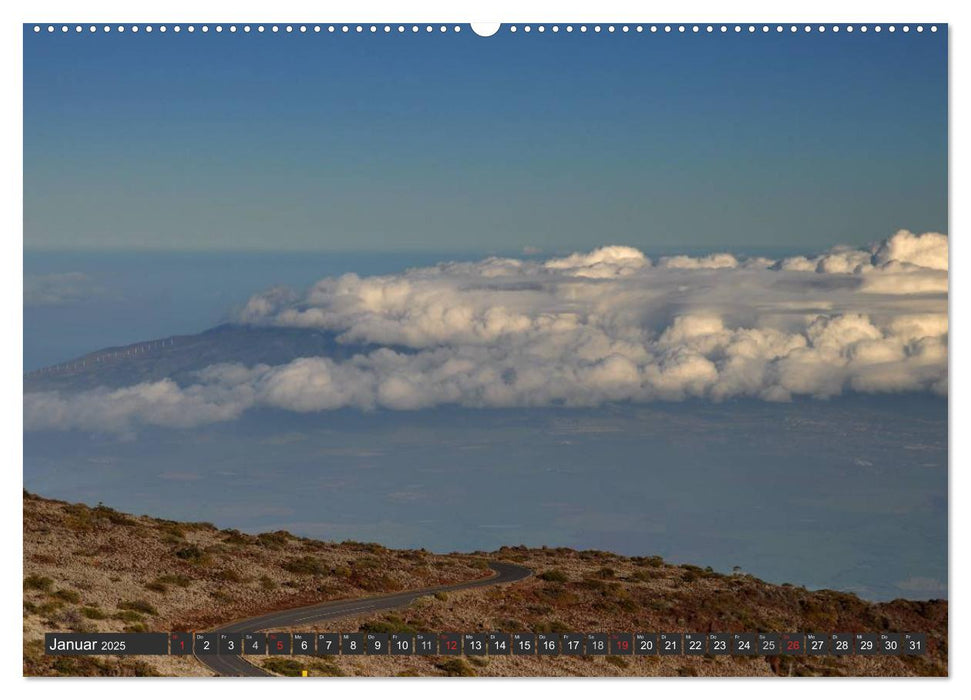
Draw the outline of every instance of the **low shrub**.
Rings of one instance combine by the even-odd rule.
[[[214,577],[219,580],[226,582],[232,582],[237,583],[242,581],[242,577],[235,571],[230,569],[224,569],[215,573]]]
[[[50,577],[35,575],[29,575],[24,579],[23,586],[25,590],[37,590],[47,592],[53,587],[53,581]]]
[[[69,589],[60,589],[51,594],[55,599],[69,603],[79,603],[81,599],[80,594],[76,591]]]
[[[137,521],[130,517],[111,508],[99,503],[93,510],[93,516],[106,520],[115,525],[128,526],[133,526],[137,524]]]
[[[243,545],[250,545],[257,542],[257,538],[251,535],[246,534],[234,529],[226,530],[226,536],[223,541],[228,544]]]
[[[326,573],[326,569],[322,563],[317,558],[307,555],[299,557],[292,558],[282,564],[281,567],[290,573],[306,575],[322,575]]]
[[[292,677],[300,677],[305,667],[303,663],[293,659],[275,659],[271,658],[263,661],[263,667],[272,672],[280,675]]]
[[[86,606],[81,608],[81,614],[88,619],[99,620],[107,619],[107,615],[100,608],[93,606]]]
[[[382,620],[366,622],[360,628],[361,632],[372,633],[417,633],[419,630],[407,623],[399,617],[395,615],[388,615]]]
[[[566,573],[559,569],[551,569],[539,574],[539,578],[545,581],[549,582],[566,583],[569,579]]]
[[[158,613],[157,609],[150,603],[144,600],[135,600],[131,601],[124,601],[118,604],[118,608],[122,610],[128,610],[151,615],[157,615]]]
[[[256,538],[258,543],[263,546],[272,549],[278,549],[286,545],[292,537],[290,533],[285,531],[275,531],[277,532],[261,533]]]
[[[189,545],[174,552],[176,557],[183,560],[193,562],[200,562],[206,557],[205,552],[197,544],[189,544]]]
[[[452,658],[436,664],[436,668],[444,672],[445,676],[456,677],[474,677],[476,674],[472,667],[464,660],[460,658]]]
[[[113,615],[112,618],[118,620],[125,622],[139,622],[143,620],[142,616],[138,613],[132,610],[120,610]]]
[[[189,577],[179,574],[167,574],[157,577],[156,582],[163,585],[169,584],[184,588],[188,587],[192,581]]]

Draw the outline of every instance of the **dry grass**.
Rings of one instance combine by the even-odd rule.
[[[524,564],[538,575],[513,584],[422,597],[407,609],[340,620],[328,628],[343,631],[531,631],[535,632],[598,631],[778,631],[927,632],[930,651],[926,657],[760,658],[712,657],[508,657],[504,658],[388,657],[267,658],[263,667],[278,674],[391,676],[430,675],[522,676],[568,675],[572,676],[947,675],[947,601],[870,603],[844,593],[771,585],[747,575],[722,575],[698,567],[669,565],[657,557],[621,557],[607,552],[554,549],[505,548],[495,553],[434,555],[424,551],[390,550],[376,544],[319,542],[280,532],[251,535],[202,523],[176,523],[43,499],[24,494],[24,674],[29,675],[208,675],[209,671],[190,657],[45,657],[42,652],[43,631],[143,631],[194,630],[279,609],[474,579],[488,574],[483,564],[491,557]]]
[[[104,657],[69,660],[43,657],[41,643],[44,631],[159,631],[204,629],[213,625],[274,610],[342,598],[351,598],[462,581],[489,575],[475,556],[437,556],[424,551],[390,550],[372,543],[326,543],[277,532],[253,536],[231,530],[220,530],[207,523],[181,523],[122,514],[107,508],[64,503],[24,494],[24,674],[29,675],[135,675],[208,673],[192,660]]]
[[[444,601],[426,595],[406,610],[358,617],[335,624],[340,630],[391,631],[396,626],[404,630],[482,632],[694,631],[698,632],[783,631],[804,632],[926,632],[930,650],[926,657],[593,657],[468,657],[469,671],[480,676],[814,676],[947,675],[947,601],[870,603],[848,594],[831,591],[811,592],[799,587],[771,585],[747,575],[723,575],[696,567],[668,565],[656,558],[627,558],[604,552],[545,549],[506,548],[490,555],[524,564],[539,575],[510,585],[450,593]],[[441,657],[337,657],[333,662],[343,675],[449,675]]]

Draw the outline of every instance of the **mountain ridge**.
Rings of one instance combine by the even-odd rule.
[[[175,335],[118,346],[106,347],[61,363],[24,373],[24,393],[51,391],[74,392],[100,387],[117,388],[141,383],[171,379],[181,386],[193,383],[195,372],[214,364],[237,363],[249,366],[259,364],[280,365],[301,357],[325,356],[340,361],[377,348],[373,345],[340,342],[336,333],[315,329],[224,323],[196,334]]]

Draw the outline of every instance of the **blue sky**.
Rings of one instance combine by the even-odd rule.
[[[555,252],[620,242],[648,250],[777,246],[816,250],[835,243],[858,244],[885,237],[899,228],[947,232],[947,33],[692,35],[499,34],[486,40],[472,34],[352,35],[35,33],[25,27],[25,247],[76,248],[512,251],[529,245]]]

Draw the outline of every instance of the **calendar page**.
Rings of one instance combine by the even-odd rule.
[[[887,677],[948,675],[948,23],[392,22],[160,22],[86,21],[79,5],[72,21],[23,24],[23,675],[27,676],[309,677]]]

